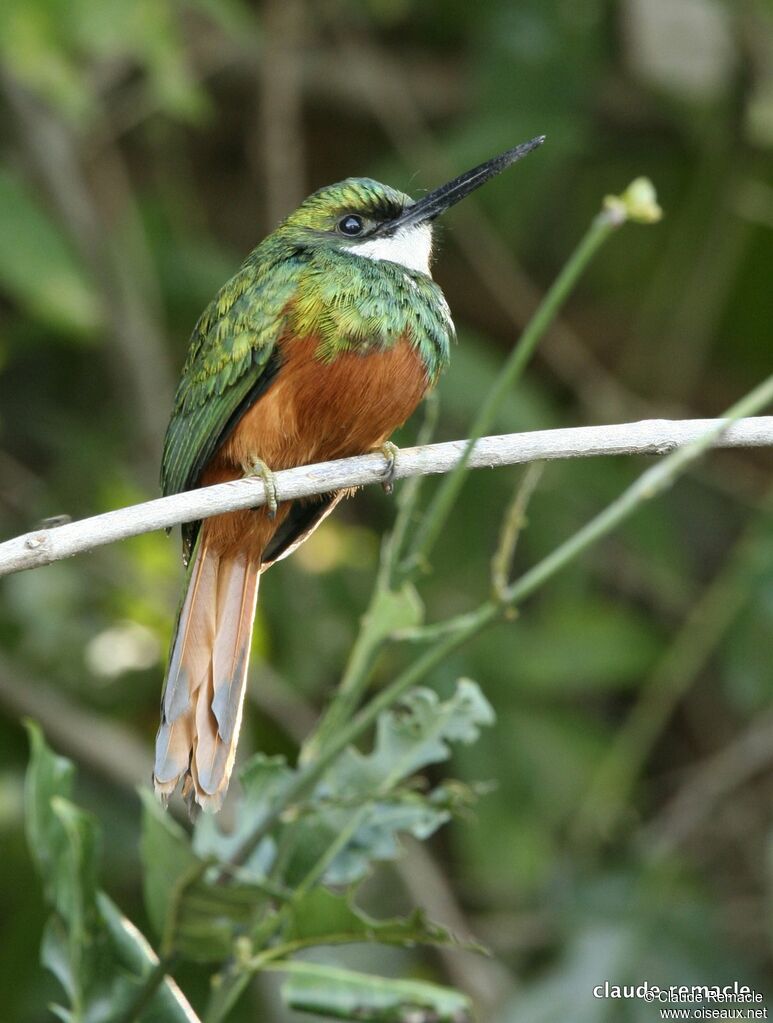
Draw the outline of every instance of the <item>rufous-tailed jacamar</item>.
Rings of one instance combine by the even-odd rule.
[[[260,472],[271,491],[271,471],[378,450],[411,414],[448,364],[453,327],[445,297],[430,275],[433,221],[452,205],[542,143],[541,136],[488,161],[414,202],[406,194],[367,178],[351,178],[315,192],[249,255],[240,270],[218,293],[195,326],[164,445],[161,479],[164,495]],[[188,578],[166,674],[154,772],[155,790],[165,798],[183,777],[183,794],[207,809],[218,809],[227,789],[239,733],[259,579],[268,567],[294,550],[336,506],[343,492],[216,516],[182,527]]]

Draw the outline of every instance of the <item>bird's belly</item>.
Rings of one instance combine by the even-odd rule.
[[[410,416],[427,391],[428,379],[422,360],[408,341],[400,341],[390,350],[342,354],[327,364],[316,359],[314,339],[292,339],[285,344],[281,367],[273,384],[242,417],[201,476],[202,486],[241,477],[247,466],[259,458],[274,471],[363,453],[379,446]],[[222,553],[236,549],[259,558],[290,509],[290,504],[280,504],[276,517],[272,520],[263,509],[222,514],[205,522],[205,541]]]
[[[315,357],[316,339],[295,339],[285,342],[281,367],[274,383],[242,418],[221,450],[226,459],[239,467],[258,457],[275,470],[362,453],[379,445],[410,416],[425,394],[428,384],[424,364],[413,346],[405,339],[386,350],[372,350],[364,354],[345,352],[329,362],[322,362]]]

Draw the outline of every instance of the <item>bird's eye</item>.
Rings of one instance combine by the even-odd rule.
[[[337,227],[339,232],[350,237],[358,235],[364,230],[364,223],[363,218],[357,215],[349,214],[344,217],[338,222]]]

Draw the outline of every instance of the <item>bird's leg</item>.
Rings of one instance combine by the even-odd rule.
[[[399,449],[395,444],[390,441],[386,441],[378,449],[386,460],[386,464],[382,486],[385,493],[390,494],[393,492],[396,467],[396,459]]]
[[[266,505],[270,519],[275,518],[278,506],[276,483],[274,474],[262,459],[256,457],[241,465],[245,476],[255,476],[262,479],[265,487],[266,495]]]

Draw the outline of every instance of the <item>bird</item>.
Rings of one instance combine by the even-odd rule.
[[[479,165],[415,201],[407,194],[366,177],[353,177],[315,191],[250,253],[236,274],[219,290],[194,327],[163,446],[161,484],[164,496],[252,475],[263,477],[268,501],[260,507],[222,514],[182,526],[183,558],[188,572],[164,679],[153,775],[155,791],[164,803],[180,784],[191,810],[218,811],[228,789],[240,730],[259,583],[265,570],[294,551],[349,492],[340,491],[300,500],[277,502],[273,471],[381,450],[393,471],[396,451],[389,440],[435,385],[448,363],[454,329],[447,301],[431,274],[434,221],[446,210],[541,144],[541,135]]]

